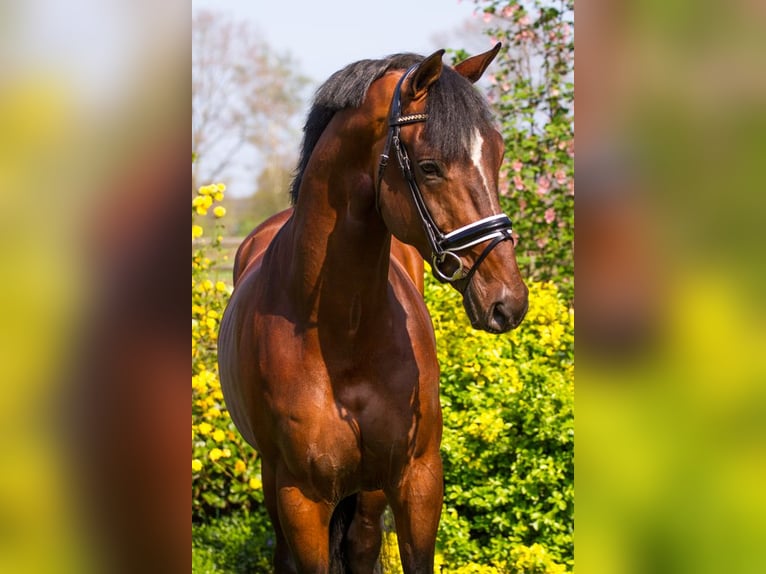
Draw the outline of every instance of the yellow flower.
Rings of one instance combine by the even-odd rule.
[[[216,218],[222,218],[226,213],[226,209],[222,206],[216,206],[213,211],[214,214]]]
[[[197,225],[193,225],[192,228],[192,239],[200,238],[203,234],[203,229],[201,226]]]
[[[218,183],[215,185],[216,191],[223,193],[226,189],[226,185],[222,183]]]
[[[220,292],[226,292],[227,290],[226,284],[222,281],[217,281],[215,285],[215,289]]]
[[[241,473],[245,471],[246,469],[246,465],[243,460],[238,459],[235,463],[234,468],[235,473]]]
[[[202,463],[201,461],[197,459],[193,459],[192,462],[192,471],[195,472],[199,472],[202,468]]]
[[[214,462],[221,458],[224,454],[219,448],[213,448],[209,453],[209,458]]]
[[[225,433],[222,430],[218,429],[214,431],[212,436],[214,440],[214,441],[219,442],[223,441],[225,437]]]
[[[199,424],[198,429],[201,435],[208,435],[212,430],[212,425],[206,422],[203,422]]]
[[[260,479],[256,477],[249,479],[249,487],[254,490],[260,490],[262,487],[262,483]]]
[[[205,378],[198,376],[192,376],[192,388],[200,392],[205,392],[207,388],[207,384]],[[200,423],[203,424],[209,424],[207,423]]]
[[[201,215],[205,215],[207,211],[211,206],[213,202],[213,198],[208,195],[201,195],[194,198],[191,205],[195,208],[197,214]]]

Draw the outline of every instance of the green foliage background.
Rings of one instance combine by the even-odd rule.
[[[573,565],[574,448],[574,362],[573,315],[553,283],[530,283],[530,309],[521,329],[500,337],[471,329],[457,292],[428,278],[426,298],[434,323],[441,370],[441,388],[445,430],[442,449],[445,472],[445,501],[438,544],[447,565],[464,565],[471,562],[493,565],[516,572],[555,572],[554,564]],[[520,558],[532,552],[540,561],[542,570],[513,568]]]
[[[487,94],[496,112],[506,147],[506,160],[501,171],[500,193],[502,207],[510,215],[520,239],[518,261],[525,277],[536,280],[553,281],[568,300],[572,301],[574,289],[573,239],[574,235],[574,0],[475,0],[477,11],[482,13],[487,25],[486,32],[492,42],[499,41],[504,46],[483,78],[489,85]],[[453,55],[456,62],[470,55],[459,49]]]

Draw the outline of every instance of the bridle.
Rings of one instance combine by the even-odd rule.
[[[378,168],[376,192],[376,207],[380,212],[380,188],[385,168],[388,163],[390,147],[393,145],[402,174],[407,183],[420,218],[432,253],[432,266],[436,277],[442,281],[451,283],[462,293],[467,287],[479,266],[494,248],[502,242],[508,240],[513,241],[511,220],[506,214],[492,215],[444,234],[435,223],[426,205],[414,175],[404,142],[400,138],[400,126],[427,121],[428,115],[424,113],[401,115],[401,88],[404,81],[418,65],[416,64],[408,69],[399,80],[395,89],[390,106],[387,138]],[[456,253],[491,240],[468,270],[464,268],[462,258]],[[458,268],[451,273],[443,271],[441,267],[449,260]]]

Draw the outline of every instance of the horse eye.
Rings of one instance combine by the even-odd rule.
[[[434,161],[430,160],[425,160],[418,163],[419,167],[423,174],[427,177],[443,177],[442,171],[438,163]]]

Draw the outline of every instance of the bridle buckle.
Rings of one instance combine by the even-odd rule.
[[[446,282],[453,282],[465,277],[464,265],[462,259],[455,253],[451,251],[441,251],[443,252],[433,254],[432,259],[433,269],[438,278]],[[457,264],[457,268],[452,274],[447,275],[440,267],[448,258],[449,255]]]

